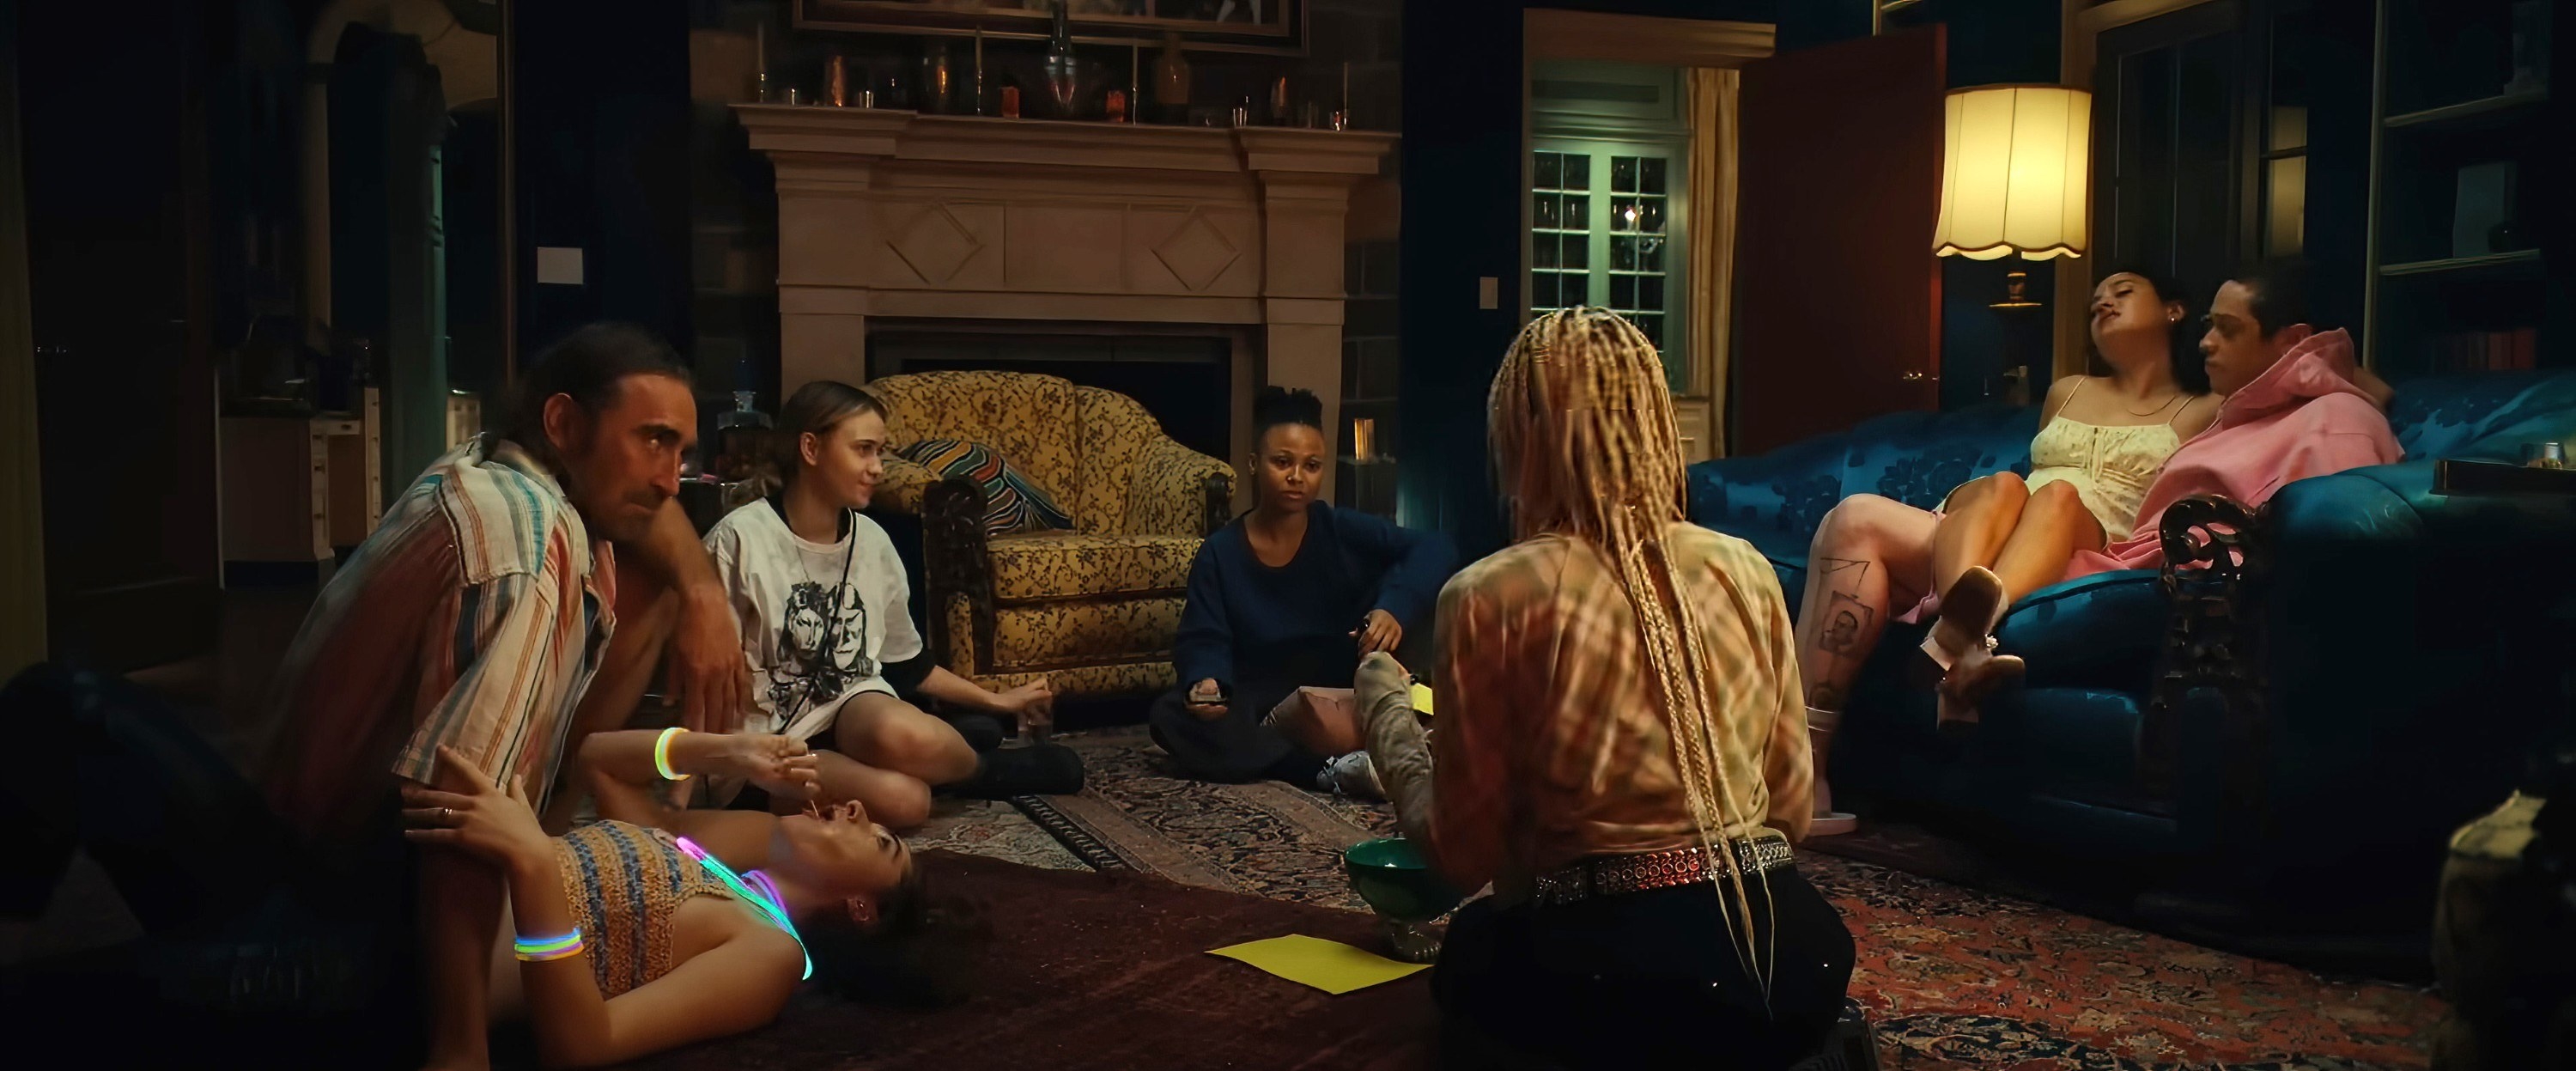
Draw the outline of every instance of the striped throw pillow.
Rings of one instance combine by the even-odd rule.
[[[1040,529],[1070,530],[1074,524],[1069,516],[994,451],[979,443],[933,438],[895,449],[896,455],[920,465],[945,478],[963,477],[983,489],[987,506],[984,522],[988,536]]]

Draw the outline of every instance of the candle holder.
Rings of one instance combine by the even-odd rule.
[[[1075,107],[1080,85],[1080,62],[1075,53],[1069,26],[1068,6],[1066,0],[1055,0],[1048,51],[1043,68],[1045,79],[1054,108],[1054,117],[1069,119],[1075,117]]]

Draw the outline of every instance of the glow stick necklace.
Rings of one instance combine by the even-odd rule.
[[[774,883],[764,874],[757,870],[750,872],[748,877],[767,891],[767,895],[750,887],[742,877],[686,837],[674,837],[675,844],[746,901],[752,904],[769,921],[796,940],[805,959],[804,972],[800,980],[810,979],[813,972],[810,954],[785,910]]]

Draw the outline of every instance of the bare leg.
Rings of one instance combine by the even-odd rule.
[[[841,752],[866,765],[902,773],[933,786],[964,781],[975,774],[977,754],[954,727],[891,695],[862,691],[846,701],[835,720],[834,739]]]
[[[1845,500],[1826,515],[1811,545],[1808,576],[1796,633],[1802,675],[1809,708],[1839,713],[1849,688],[1882,633],[1892,605],[1918,601],[1930,583],[1930,554],[1937,521],[1932,514],[1877,495],[1857,495]]]
[[[1806,685],[1819,812],[1830,810],[1830,789],[1825,779],[1831,740],[1849,688],[1883,632],[1894,599],[1916,602],[1930,585],[1931,551],[1937,521],[1932,514],[1877,495],[1861,495],[1848,498],[1827,514],[1811,545],[1808,579],[1796,633],[1801,673]]]
[[[1924,651],[1947,672],[1987,647],[1994,627],[2014,600],[2061,578],[2071,553],[2078,546],[2097,548],[2103,543],[2100,530],[2071,484],[2050,483],[2031,494],[1992,569],[1971,563],[1945,587],[1939,619],[1924,642]],[[1991,685],[1973,689],[1981,696]]]
[[[1994,559],[1993,568],[2003,585],[2007,604],[2064,578],[2070,556],[2078,549],[2098,550],[2105,544],[2105,534],[2070,483],[2050,483],[2032,493],[2020,519]]]
[[[1936,589],[1946,598],[1952,584],[1969,566],[1992,565],[2023,513],[2030,493],[2019,475],[2009,472],[2000,472],[1972,481],[1955,491],[1932,539],[1931,573]]]
[[[1938,690],[1941,721],[1945,724],[1976,724],[1983,699],[2024,670],[2021,658],[1989,654],[1986,645],[1995,622],[2013,601],[2063,577],[2070,554],[2077,548],[2099,549],[2104,535],[2071,483],[2051,483],[2033,492],[1992,571],[1957,585],[1961,598],[1945,602],[1940,630],[1950,633],[1948,670]]]
[[[1271,716],[1272,725],[1296,745],[1313,754],[1334,758],[1364,748],[1355,690],[1346,688],[1300,687],[1278,705]]]
[[[915,827],[927,820],[931,807],[931,788],[920,779],[903,773],[874,767],[837,752],[826,751],[818,753],[818,802],[826,806],[853,799],[865,807],[871,819],[896,831]],[[772,797],[772,811],[791,814],[803,809],[804,803],[781,797]]]

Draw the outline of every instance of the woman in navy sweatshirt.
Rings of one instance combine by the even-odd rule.
[[[1364,654],[1395,650],[1411,627],[1426,626],[1441,586],[1455,566],[1454,549],[1441,534],[1411,531],[1368,513],[1335,508],[1315,498],[1332,455],[1322,428],[1322,404],[1311,392],[1270,387],[1255,401],[1256,451],[1246,462],[1257,504],[1206,540],[1194,559],[1175,651],[1179,686],[1154,702],[1149,719],[1154,738],[1189,776],[1232,782],[1271,778],[1326,790],[1371,782],[1362,750],[1340,762],[1302,747],[1270,723],[1269,714],[1303,685],[1348,690]]]

